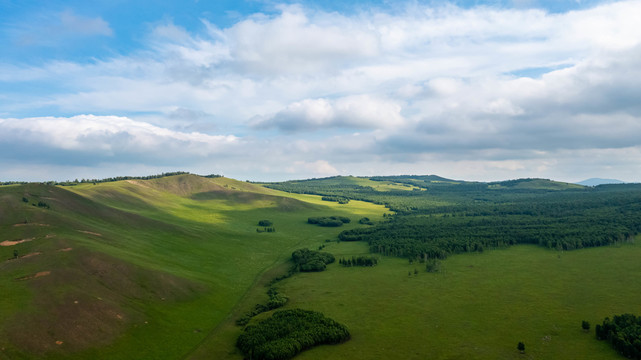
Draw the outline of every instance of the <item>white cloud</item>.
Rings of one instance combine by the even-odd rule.
[[[353,64],[354,61],[379,55],[378,36],[352,19],[335,13],[331,14],[319,13],[312,18],[299,6],[284,7],[280,15],[275,17],[258,16],[240,22],[224,31],[232,55],[240,70],[267,75],[278,73],[304,73],[332,70],[338,67]]]
[[[288,168],[288,172],[295,174],[306,173],[304,174],[309,174],[312,176],[333,176],[338,175],[341,173],[328,162],[324,160],[319,160],[312,162],[298,161],[294,162],[292,166]]]
[[[108,116],[81,115],[68,118],[50,117],[15,119],[0,119],[0,144],[5,150],[33,148],[30,159],[24,159],[24,153],[16,152],[4,157],[38,162],[40,157],[45,161],[66,161],[64,154],[78,154],[94,158],[92,164],[109,159],[118,162],[134,161],[141,158],[150,159],[162,163],[193,157],[202,158],[229,151],[234,144],[238,143],[239,139],[233,136],[214,136],[195,132],[189,133],[178,132],[122,117]]]
[[[335,100],[321,99],[307,99],[291,104],[276,114],[265,119],[259,119],[254,126],[260,128],[278,128],[285,131],[315,130],[329,128],[348,128],[367,129],[386,128],[398,126],[404,122],[400,114],[401,106],[394,102],[386,99],[376,98],[364,95],[340,98]]]

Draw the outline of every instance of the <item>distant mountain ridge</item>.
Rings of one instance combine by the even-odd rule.
[[[620,180],[614,179],[592,178],[577,182],[577,184],[585,186],[596,186],[604,184],[623,184],[624,182]]]

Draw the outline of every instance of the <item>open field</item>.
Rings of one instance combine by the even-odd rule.
[[[423,264],[409,264],[407,260],[384,256],[375,268],[345,268],[333,263],[324,273],[304,273],[283,281],[279,290],[292,298],[287,306],[320,311],[349,327],[353,338],[345,344],[315,348],[300,355],[300,359],[330,358],[335,359],[392,359],[616,359],[620,357],[606,343],[595,341],[593,329],[588,333],[581,331],[581,320],[588,320],[593,327],[607,316],[628,312],[641,313],[639,301],[641,282],[641,244],[560,252],[524,245],[481,253],[456,255],[442,262],[440,273],[427,273]],[[366,245],[359,243],[341,243],[325,249],[340,257],[367,253]],[[519,341],[526,343],[526,354],[522,355],[515,349]]]

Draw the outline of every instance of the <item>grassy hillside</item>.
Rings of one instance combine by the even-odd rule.
[[[319,245],[336,236],[338,229],[321,229],[306,224],[307,217],[338,214],[353,217],[365,215],[375,218],[383,215],[383,207],[358,202],[342,205],[323,202],[317,197],[300,195],[293,198],[274,190],[225,178],[207,179],[189,174],[150,180],[131,180],[60,188],[36,184],[0,187],[2,241],[10,241],[0,248],[0,258],[11,259],[16,249],[20,258],[3,261],[0,265],[0,290],[4,295],[0,301],[2,323],[1,354],[9,358],[45,358],[173,359],[182,357],[210,338],[212,330],[230,315],[238,302],[264,271],[286,260],[289,253],[298,247]],[[269,218],[277,229],[276,233],[256,233],[257,221]]]

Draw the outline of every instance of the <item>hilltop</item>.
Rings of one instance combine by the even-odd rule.
[[[620,180],[614,179],[591,178],[590,178],[579,182],[577,182],[577,184],[585,186],[595,186],[607,184],[623,184],[624,182]]]

